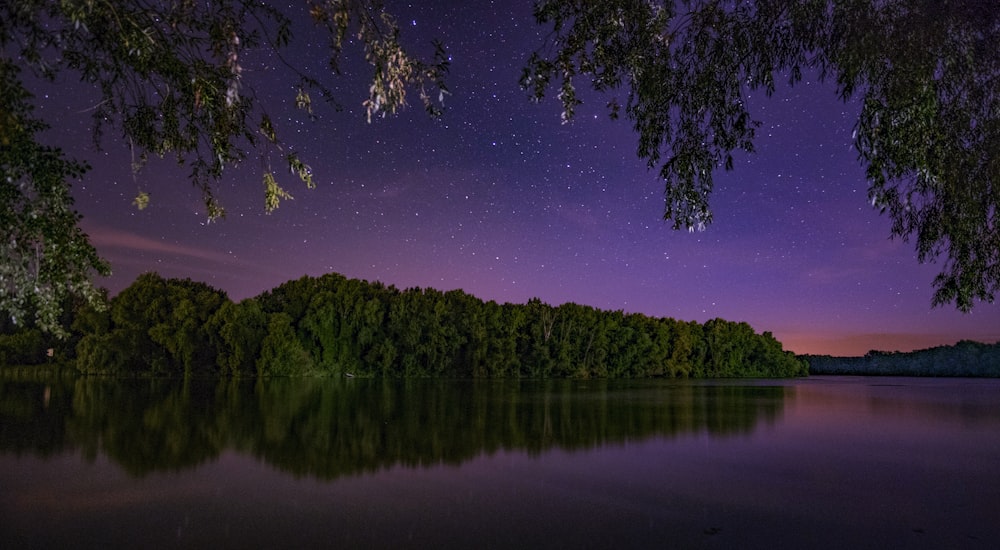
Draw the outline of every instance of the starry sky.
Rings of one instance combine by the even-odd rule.
[[[361,104],[367,92],[365,68],[357,50],[349,50],[342,76],[325,78],[345,108],[337,113],[314,96],[315,121],[294,108],[295,81],[268,52],[245,52],[244,70],[284,137],[312,167],[317,189],[308,190],[293,176],[279,172],[280,182],[295,197],[270,215],[264,214],[260,162],[255,157],[227,172],[217,191],[227,218],[208,223],[201,197],[172,160],[154,161],[133,175],[128,148],[110,138],[99,151],[90,144],[90,92],[68,75],[51,88],[35,88],[40,115],[59,124],[48,137],[94,168],[73,190],[83,227],[115,273],[97,283],[116,293],[145,271],[206,282],[240,301],[298,277],[332,272],[407,288],[461,289],[483,299],[520,304],[533,297],[554,305],[566,302],[701,322],[717,317],[750,323],[758,332],[770,331],[793,352],[860,356],[871,349],[908,351],[967,339],[1000,341],[1000,305],[980,304],[969,314],[930,305],[937,265],[918,265],[912,243],[889,239],[889,220],[869,206],[866,181],[851,140],[860,105],[838,100],[832,85],[807,78],[792,88],[781,86],[771,98],[752,91],[746,98],[752,115],[761,122],[754,155],[738,154],[733,172],[718,172],[711,203],[716,221],[703,232],[674,231],[663,219],[663,184],[636,154],[637,139],[627,120],[610,121],[603,98],[586,92],[572,124],[560,124],[561,107],[555,95],[534,104],[516,83],[528,56],[550,30],[533,22],[530,0],[506,2],[388,2],[403,28],[405,44],[427,54],[431,38],[442,39],[452,59],[445,116],[430,120],[417,102],[398,116],[366,122]],[[310,74],[328,74],[322,32],[301,24],[287,58]],[[139,190],[150,193],[150,207],[140,212],[130,204]]]

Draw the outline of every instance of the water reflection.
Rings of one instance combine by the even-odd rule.
[[[720,437],[747,433],[780,417],[792,387],[714,383],[578,381],[272,380],[254,382],[193,380],[118,380],[83,378],[52,384],[0,381],[0,451],[48,456],[78,449],[91,461],[104,454],[133,476],[140,477],[153,472],[189,469],[218,458],[226,449],[253,456],[285,472],[328,479],[402,465],[460,464],[484,453],[513,450],[535,455],[553,449],[573,451],[626,442],[699,433]]]
[[[262,383],[80,380],[52,384],[0,383],[0,542],[4,548],[214,547],[379,548],[811,548],[992,548],[1000,537],[1000,485],[995,481],[1000,449],[1000,380],[813,378],[781,381],[643,382],[532,382],[291,380]]]
[[[814,419],[817,424],[834,425],[847,419],[864,418],[866,422],[892,422],[898,431],[910,426],[918,430],[930,425],[947,425],[955,429],[959,427],[976,427],[995,428],[1000,422],[1000,407],[998,403],[1000,384],[999,380],[896,377],[831,376],[810,378],[808,383],[799,384],[792,400],[800,416]]]

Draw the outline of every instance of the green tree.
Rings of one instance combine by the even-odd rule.
[[[209,333],[216,343],[215,347],[218,351],[216,359],[216,364],[220,374],[235,376],[252,376],[256,374],[256,361],[259,355],[262,341],[267,334],[268,326],[267,314],[263,312],[258,301],[254,299],[248,299],[237,303],[226,301],[213,316],[209,323]]]
[[[31,95],[20,85],[20,68],[0,55],[0,236],[0,309],[21,326],[34,325],[47,332],[63,336],[68,334],[59,321],[65,305],[72,296],[82,296],[97,308],[103,303],[90,281],[92,273],[109,274],[109,265],[98,257],[97,252],[77,225],[80,217],[73,209],[69,181],[79,179],[88,169],[87,165],[67,159],[59,149],[37,143],[37,135],[48,127],[32,115]]]
[[[46,362],[46,349],[45,334],[35,328],[28,329],[26,328],[11,334],[0,334],[0,365],[31,365]]]
[[[976,300],[992,301],[1000,283],[1000,195],[997,191],[1000,142],[1000,58],[994,45],[1000,37],[1000,11],[980,0],[684,0],[609,0],[598,2],[539,0],[535,5],[536,20],[553,28],[545,44],[530,57],[520,83],[538,100],[557,86],[567,122],[580,102],[576,87],[582,78],[595,90],[612,94],[609,107],[613,117],[624,111],[638,135],[638,155],[659,170],[666,183],[665,217],[678,228],[701,229],[713,219],[708,205],[717,168],[732,168],[734,150],[752,151],[757,126],[742,98],[753,89],[773,90],[778,77],[797,83],[807,69],[835,82],[842,98],[859,98],[862,105],[855,142],[871,183],[869,199],[892,218],[892,235],[914,239],[920,262],[944,258],[932,302],[970,310]],[[29,85],[68,73],[92,84],[100,96],[93,111],[95,142],[109,127],[119,131],[140,167],[149,156],[172,156],[187,166],[212,218],[225,213],[212,191],[223,170],[255,152],[264,167],[262,191],[265,209],[275,209],[289,194],[276,180],[272,156],[311,187],[312,170],[282,138],[266,107],[255,100],[253,71],[244,71],[244,54],[249,48],[267,49],[293,72],[294,104],[311,114],[313,93],[337,103],[318,75],[303,74],[282,56],[293,35],[293,18],[268,3],[251,0],[222,0],[214,3],[122,0],[23,0],[0,3],[0,164],[0,231],[13,236],[0,246],[0,308],[18,320],[34,316],[45,330],[57,331],[58,310],[68,294],[79,294],[99,304],[89,276],[108,270],[78,226],[67,185],[87,168],[37,141],[43,123],[32,117]],[[428,112],[439,114],[449,59],[438,43],[432,61],[417,60],[403,48],[398,25],[379,0],[307,0],[311,18],[327,32],[334,74],[348,41],[357,40],[372,71],[365,112],[368,118],[398,111],[413,89]],[[141,209],[151,198],[140,190],[135,202]]]
[[[313,359],[303,348],[296,336],[292,324],[291,318],[287,313],[279,312],[270,315],[268,325],[267,334],[261,343],[260,357],[257,361],[258,376],[300,376],[315,374]]]
[[[92,331],[81,339],[77,347],[77,368],[85,373],[140,375],[184,375],[213,373],[217,349],[213,342],[218,339],[211,333],[212,318],[228,299],[224,293],[205,284],[189,280],[166,279],[155,273],[145,273],[110,301],[110,323],[95,318],[89,322]]]
[[[320,368],[332,372],[336,370],[341,370],[341,349],[344,345],[341,336],[341,317],[337,294],[330,291],[323,291],[316,294],[300,324],[307,334],[311,341],[316,343],[316,350],[313,354]]]
[[[808,69],[835,83],[841,98],[857,98],[863,104],[854,139],[870,183],[869,201],[891,217],[893,236],[915,240],[919,262],[943,259],[943,269],[934,281],[933,305],[952,303],[968,312],[977,300],[992,302],[1000,286],[1000,52],[1000,12],[994,3],[981,0],[659,0],[608,0],[597,2],[542,0],[535,3],[535,19],[553,29],[543,46],[533,54],[520,81],[534,99],[541,99],[552,86],[558,89],[565,120],[570,120],[580,102],[576,87],[581,81],[598,92],[608,92],[610,114],[616,118],[623,109],[638,136],[638,154],[665,179],[665,217],[677,228],[702,229],[713,220],[709,204],[716,169],[732,169],[734,150],[753,151],[758,120],[753,119],[743,97],[759,88],[770,94],[782,77],[794,86]]]
[[[291,196],[277,181],[271,160],[275,157],[309,187],[313,186],[311,169],[282,138],[266,107],[255,101],[255,71],[244,71],[245,51],[268,48],[293,73],[294,103],[308,115],[312,112],[312,92],[336,105],[336,99],[318,75],[305,75],[282,56],[292,37],[293,18],[267,3],[254,0],[224,0],[220,2],[108,0],[19,0],[0,4],[0,227],[4,240],[0,247],[0,309],[15,319],[36,318],[40,328],[60,332],[54,320],[66,295],[81,295],[98,304],[90,274],[110,271],[77,225],[79,215],[73,210],[68,181],[81,177],[87,167],[38,142],[38,132],[46,127],[31,115],[29,83],[51,81],[64,74],[80,78],[100,93],[92,113],[94,142],[99,145],[106,128],[117,130],[133,155],[136,170],[151,156],[171,156],[190,169],[190,180],[201,192],[210,219],[224,215],[213,190],[225,167],[239,163],[253,151],[262,159],[264,208],[269,211]],[[338,73],[341,55],[348,42],[358,41],[371,69],[371,84],[365,104],[367,118],[394,113],[407,103],[408,90],[417,89],[420,101],[431,115],[439,114],[448,59],[439,44],[432,62],[415,59],[401,45],[397,21],[383,9],[382,0],[306,0],[312,20],[327,33],[332,71]],[[134,202],[141,210],[151,197],[141,189]]]
[[[217,349],[210,328],[210,321],[221,306],[229,301],[225,294],[202,283],[174,279],[167,282],[166,306],[170,312],[148,329],[149,336],[169,352],[172,362],[180,367],[185,375],[198,374],[216,374]]]

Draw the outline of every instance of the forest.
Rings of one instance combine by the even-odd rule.
[[[768,331],[758,335],[748,323],[713,319],[701,324],[620,311],[606,311],[573,303],[551,306],[535,298],[522,305],[481,300],[460,290],[406,289],[330,274],[293,280],[255,297],[233,303],[224,292],[200,282],[145,273],[107,302],[103,310],[83,301],[67,306],[60,321],[68,335],[58,339],[34,327],[17,326],[9,322],[0,329],[0,363],[7,365],[67,364],[84,374],[129,377],[279,377],[325,376],[344,377],[530,378],[649,378],[790,377],[808,375],[808,364],[788,351]]]
[[[941,346],[909,352],[889,352],[873,350],[860,357],[806,356],[802,356],[809,364],[811,374],[865,375],[916,376],[1000,377],[1000,342],[993,344],[964,340],[952,346]]]

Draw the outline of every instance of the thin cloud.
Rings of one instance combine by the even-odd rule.
[[[229,263],[234,259],[228,255],[214,250],[180,245],[148,238],[129,232],[87,224],[84,224],[84,229],[90,237],[91,243],[100,249],[110,248],[145,253],[164,254],[189,257],[223,263]]]

